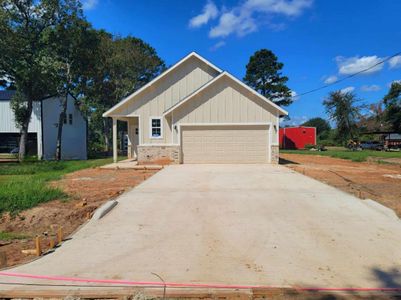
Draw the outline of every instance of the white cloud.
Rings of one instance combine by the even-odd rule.
[[[324,79],[324,83],[327,84],[331,84],[338,80],[338,77],[334,75],[326,77],[322,78]]]
[[[280,120],[280,126],[284,127],[285,126],[297,126],[302,124],[309,120],[310,119],[306,116],[290,116],[290,120]]]
[[[401,55],[400,55],[392,57],[389,61],[388,61],[390,69],[400,68],[401,66]]]
[[[208,1],[208,2],[204,7],[201,14],[198,15],[189,20],[189,27],[196,28],[206,24],[211,20],[216,18],[218,15],[218,10],[216,6],[212,1]]]
[[[374,85],[364,85],[360,87],[361,91],[367,92],[371,92],[378,91],[382,88],[378,85],[372,84]]]
[[[211,29],[208,35],[213,38],[220,37],[225,37],[235,32],[238,36],[243,36],[248,34],[257,30],[257,26],[254,19],[250,17],[247,13],[241,13],[237,15],[233,12],[227,12],[222,15],[219,20],[219,24]]]
[[[335,59],[338,66],[338,70],[339,74],[345,75],[349,75],[363,70],[371,67],[372,68],[361,74],[370,74],[375,73],[379,71],[383,68],[383,64],[378,65],[373,67],[376,64],[384,59],[375,55],[373,56],[366,56],[358,57],[358,56],[346,58],[347,57],[337,56]]]
[[[349,93],[354,91],[355,89],[355,87],[351,86],[341,89],[341,92],[344,93]]]
[[[211,51],[215,51],[220,48],[226,45],[226,42],[224,41],[219,41],[210,48]]]
[[[291,97],[292,97],[294,101],[298,100],[300,97],[296,91],[291,90]]]
[[[98,4],[98,0],[84,0],[82,3],[82,8],[85,10],[90,10],[95,8]]]
[[[294,0],[290,1],[284,0],[247,0],[244,4],[244,9],[255,11],[267,13],[271,13],[280,14],[288,16],[297,16],[301,14],[305,8],[309,8],[312,4],[312,0]]]
[[[293,17],[299,16],[307,8],[311,7],[313,0],[246,0],[246,1],[237,6],[227,10],[221,14],[217,25],[212,28],[209,33],[209,36],[213,38],[221,37],[225,37],[231,34],[235,34],[239,36],[243,36],[248,34],[257,30],[260,23],[268,24],[271,29],[278,30],[285,28],[285,24],[283,23],[274,24],[272,21],[272,17],[276,16]]]

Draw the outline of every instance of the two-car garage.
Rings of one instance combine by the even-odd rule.
[[[181,155],[183,163],[266,163],[270,162],[270,150],[269,124],[256,124],[226,125],[214,124],[212,125],[193,125],[181,126],[181,139],[182,151]]]

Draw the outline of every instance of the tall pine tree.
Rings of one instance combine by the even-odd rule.
[[[243,80],[248,85],[273,102],[281,106],[289,106],[292,102],[291,91],[286,84],[288,80],[287,76],[283,76],[281,71],[283,67],[283,63],[279,62],[277,56],[271,51],[267,49],[261,49],[252,55],[246,67],[246,74]]]

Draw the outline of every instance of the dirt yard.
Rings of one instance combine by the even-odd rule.
[[[61,226],[64,237],[67,237],[76,230],[90,218],[95,210],[106,201],[116,197],[125,191],[134,187],[158,171],[150,170],[109,170],[96,168],[82,170],[72,173],[66,175],[62,180],[53,182],[55,186],[59,187],[69,195],[69,200],[57,200],[45,203],[31,209],[22,212],[15,216],[3,215],[0,220],[0,231],[26,236],[27,238],[8,241],[0,241],[0,252],[5,254],[6,262],[6,266],[11,266],[23,263],[32,260],[36,256],[23,254],[21,250],[34,248],[34,236],[41,235],[43,252],[49,249],[50,239],[56,240],[56,231]]]
[[[378,163],[374,161],[366,162],[353,162],[349,160],[328,157],[316,155],[288,154],[280,154],[281,163],[294,170],[347,192],[364,199],[368,198],[376,201],[392,209],[401,217],[401,165],[393,161],[386,163]]]

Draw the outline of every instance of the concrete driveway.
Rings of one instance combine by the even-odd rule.
[[[159,281],[151,272],[159,274],[167,281],[191,283],[218,283],[285,286],[300,285],[331,287],[382,287],[396,284],[400,286],[401,254],[401,221],[382,209],[372,207],[360,200],[324,184],[290,170],[283,166],[267,165],[178,165],[167,167],[137,187],[118,198],[119,204],[101,220],[90,222],[54,253],[26,265],[15,268],[12,272],[145,281]]]

